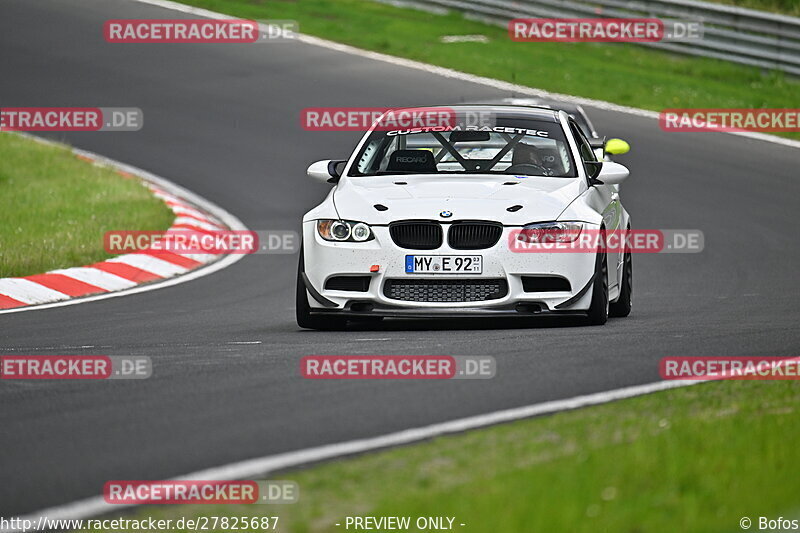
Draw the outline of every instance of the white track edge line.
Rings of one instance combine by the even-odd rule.
[[[236,217],[219,206],[189,190],[166,179],[144,170],[94,153],[51,140],[20,132],[9,132],[43,144],[64,147],[76,154],[91,158],[97,162],[134,175],[146,182],[157,185],[162,189],[185,199],[216,217],[232,230],[246,231],[247,227]],[[225,268],[244,258],[244,254],[228,254],[221,259],[186,273],[160,281],[155,281],[129,289],[44,304],[34,304],[22,307],[0,310],[0,315],[68,306],[151,291],[176,285],[209,275]]]
[[[422,62],[366,50],[317,37],[299,33],[296,40],[304,43],[374,60],[423,71],[428,73],[486,86],[514,93],[555,99],[605,110],[658,120],[659,112],[616,104],[605,101],[552,92],[500,80],[466,73],[452,69],[428,64]],[[220,20],[232,18],[233,16],[168,0],[131,0],[141,3],[203,17]],[[707,132],[728,134],[800,149],[800,141],[757,132]],[[261,29],[266,29],[267,25],[260,24]]]
[[[198,471],[174,478],[174,480],[233,480],[259,477],[274,472],[313,463],[416,442],[442,436],[528,418],[597,405],[671,389],[691,386],[707,382],[707,380],[677,380],[657,382],[618,389],[498,411],[400,431],[379,436],[314,447],[241,461]],[[19,517],[20,521],[28,520],[36,524],[40,517],[56,520],[83,519],[141,505],[137,504],[107,504],[102,496],[96,496],[71,503],[41,510]],[[7,530],[13,533],[28,531],[20,528]]]

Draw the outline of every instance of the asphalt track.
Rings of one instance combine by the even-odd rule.
[[[338,333],[299,331],[292,316],[296,256],[251,256],[211,276],[165,289],[74,306],[0,316],[0,354],[80,354],[147,355],[153,358],[155,377],[142,381],[80,382],[0,382],[0,516],[16,515],[97,495],[109,479],[160,479],[257,456],[369,436],[491,411],[656,381],[659,358],[670,355],[796,355],[800,346],[797,221],[799,190],[797,149],[730,135],[662,133],[653,119],[588,109],[601,133],[630,139],[634,150],[618,160],[633,169],[622,196],[637,228],[696,228],[705,231],[706,249],[700,254],[636,255],[634,312],[628,319],[612,319],[605,327],[581,328],[567,322],[390,322],[378,327]],[[493,89],[301,43],[250,45],[115,45],[104,43],[100,28],[108,18],[180,18],[173,12],[124,0],[2,0],[0,10],[0,106],[138,107],[144,110],[145,128],[136,133],[59,134],[53,137],[159,174],[187,187],[230,211],[252,229],[299,229],[300,215],[319,201],[327,190],[305,178],[305,167],[314,160],[348,155],[359,134],[305,132],[298,123],[303,107],[425,105],[504,95]],[[496,379],[440,382],[306,381],[299,376],[299,358],[311,354],[411,354],[494,355],[497,359]]]

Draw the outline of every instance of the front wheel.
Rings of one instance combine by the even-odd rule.
[[[620,296],[616,302],[610,304],[609,313],[611,317],[626,317],[630,314],[632,306],[632,257],[630,251],[626,251],[623,260],[623,274],[621,284]]]
[[[304,257],[301,243],[301,251],[297,270],[296,291],[296,321],[299,327],[308,329],[323,330],[334,330],[343,329],[346,325],[346,319],[338,317],[314,316],[311,315],[307,292],[302,276],[304,269]]]
[[[592,288],[592,298],[590,308],[587,316],[589,325],[602,325],[606,323],[609,315],[608,282],[607,255],[605,252],[598,252],[596,261],[595,272],[595,277]]]

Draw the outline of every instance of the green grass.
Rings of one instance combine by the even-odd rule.
[[[0,133],[0,278],[36,274],[59,268],[85,265],[112,257],[103,250],[103,235],[109,230],[167,230],[175,215],[135,179],[125,179],[111,169],[98,167],[77,158],[66,148],[44,145],[11,133]]]
[[[277,475],[274,479],[291,479],[300,484],[300,502],[290,505],[212,506],[164,506],[139,508],[131,518],[153,517],[170,518],[209,516],[281,516],[281,533],[311,533],[345,531],[333,525],[348,516],[455,516],[465,532],[611,532],[620,533],[737,532],[741,516],[786,516],[798,508],[800,448],[800,386],[795,382],[715,382],[489,428]]]
[[[667,53],[630,44],[566,43],[516,43],[509,39],[506,29],[468,20],[453,12],[447,15],[436,15],[416,10],[404,9],[366,0],[183,0],[187,3],[243,18],[260,19],[293,19],[298,21],[302,32],[367,49],[550,91],[598,99],[635,107],[659,111],[666,108],[796,108],[800,100],[800,79],[722,61]],[[442,35],[482,34],[490,38],[490,43],[440,43]],[[442,100],[459,100],[459,94],[443,95]],[[799,133],[788,133],[789,137],[800,138]],[[394,104],[387,96],[386,106]]]
[[[726,4],[740,7],[790,15],[795,16],[800,16],[800,3],[796,0],[705,0],[708,1]]]

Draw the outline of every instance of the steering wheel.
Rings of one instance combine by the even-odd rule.
[[[519,163],[511,166],[505,169],[503,173],[508,173],[531,174],[531,170],[533,170],[533,175],[553,176],[553,172],[552,169],[532,163]]]

